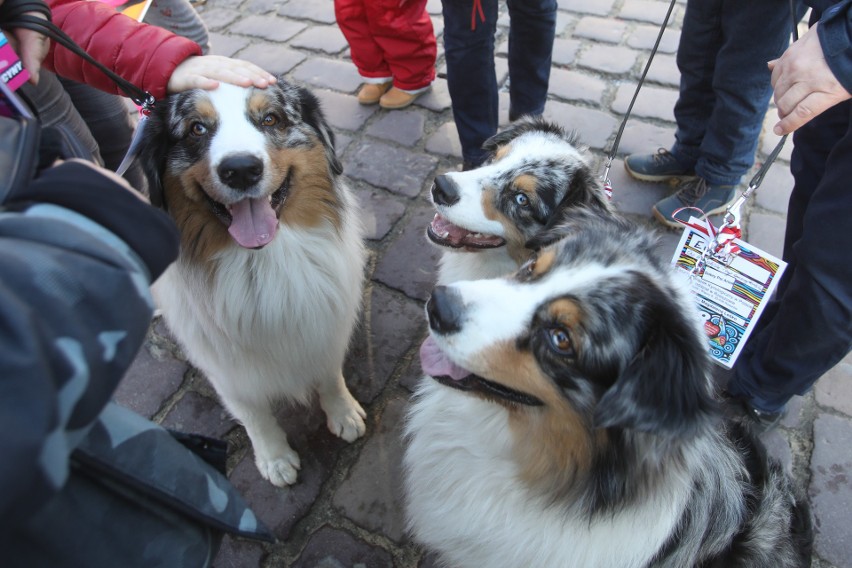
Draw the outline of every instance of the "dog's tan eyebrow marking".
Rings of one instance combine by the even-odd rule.
[[[202,99],[197,102],[195,107],[198,114],[203,118],[210,119],[214,119],[218,114],[212,102],[208,99]]]
[[[535,195],[536,188],[538,184],[538,180],[535,176],[528,174],[523,174],[513,179],[513,187],[523,192],[533,198]]]
[[[494,161],[502,160],[505,156],[509,154],[511,150],[511,144],[508,144],[501,146],[495,151],[494,156]]]
[[[250,95],[248,102],[248,110],[251,115],[259,114],[265,111],[268,106],[268,97],[261,92],[255,92]]]
[[[582,310],[576,302],[570,299],[562,298],[553,301],[547,307],[547,312],[551,319],[572,330],[576,330],[580,326],[584,319]]]

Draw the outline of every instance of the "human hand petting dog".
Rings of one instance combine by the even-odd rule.
[[[276,77],[252,63],[242,60],[216,55],[190,56],[176,67],[167,84],[167,92],[171,94],[195,88],[210,90],[217,88],[220,81],[243,87],[254,86],[260,88],[264,88],[276,82]]]
[[[818,24],[812,27],[797,41],[792,44],[778,59],[770,61],[768,65],[772,73],[771,82],[774,89],[774,98],[780,120],[774,127],[773,132],[778,135],[784,135],[794,131],[827,109],[842,101],[852,98],[827,65],[817,31]]]

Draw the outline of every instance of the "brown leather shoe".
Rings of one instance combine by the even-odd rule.
[[[413,103],[419,96],[425,93],[429,89],[426,89],[415,94],[411,94],[394,87],[380,97],[379,103],[382,108],[387,109],[401,109],[406,107]]]
[[[392,82],[384,83],[364,83],[358,93],[358,102],[363,105],[370,105],[378,103],[383,95],[391,88]]]

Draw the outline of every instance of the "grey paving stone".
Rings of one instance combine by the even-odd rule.
[[[622,74],[628,72],[633,68],[638,56],[638,52],[632,49],[621,46],[598,45],[592,49],[581,52],[576,65],[598,72],[612,74]]]
[[[665,20],[666,14],[669,8],[670,4],[666,2],[659,2],[651,0],[626,0],[623,5],[618,15],[621,18],[629,20],[636,20],[645,22],[649,22],[661,25]]]
[[[852,417],[852,382],[850,378],[852,374],[852,363],[842,361],[818,380],[814,388],[817,403]]]
[[[424,329],[426,324],[422,306],[413,300],[392,293],[380,286],[373,286],[368,305],[368,311],[361,324],[351,347],[344,370],[350,390],[357,399],[363,403],[370,404],[384,388],[403,355],[411,349],[420,329]]]
[[[400,110],[392,112],[387,112],[370,125],[365,131],[369,135],[388,140],[410,147],[420,140],[423,135],[423,130],[425,123],[425,118],[422,113],[411,110]]]
[[[322,486],[328,478],[339,453],[346,443],[329,432],[325,424],[325,418],[317,403],[309,407],[287,405],[278,413],[279,421],[285,429],[290,445],[300,456],[301,467],[296,484],[287,488],[277,488],[263,479],[255,466],[253,451],[249,451],[228,476],[231,482],[244,497],[259,519],[271,529],[277,539],[285,540],[289,538],[294,525],[306,514],[320,493]]]
[[[293,38],[290,43],[293,47],[302,48],[324,52],[328,54],[336,54],[348,48],[348,43],[337,25],[331,25],[329,26],[320,26],[310,27]]]
[[[451,107],[451,101],[447,85],[446,80],[441,78],[436,78],[430,90],[419,97],[413,104],[414,107],[421,107],[436,112],[441,112]]]
[[[658,83],[664,86],[679,87],[680,79],[680,73],[676,64],[675,55],[657,54],[653,60],[646,76],[647,83]],[[648,61],[645,57],[641,62],[641,69],[643,70]],[[637,77],[637,81],[641,75],[640,73]]]
[[[384,191],[369,189],[356,189],[355,193],[360,205],[360,217],[366,229],[367,238],[376,241],[383,239],[391,228],[401,217],[405,211],[405,203]]]
[[[852,474],[852,423],[851,419],[823,414],[817,418],[814,424],[814,446],[811,462],[811,480],[808,493],[811,503],[815,526],[815,551],[822,558],[838,566],[849,566],[852,559],[852,537],[849,530],[849,503],[852,503],[852,484],[849,479]]]
[[[381,423],[362,449],[359,458],[333,497],[333,505],[346,517],[369,530],[381,533],[398,543],[406,537],[404,530],[405,524],[403,506],[401,462],[403,449],[401,437],[404,412],[407,407],[407,398],[395,397],[388,402],[383,413]]]
[[[249,0],[248,2],[244,2],[240,7],[243,11],[253,14],[267,14],[275,9],[279,3],[277,0]]]
[[[419,347],[425,339],[427,335],[427,326],[424,322],[422,337],[416,343],[418,349],[417,353],[411,362],[409,366],[403,373],[400,378],[400,385],[407,389],[410,392],[414,392],[417,385],[421,380],[431,380],[424,377],[421,364],[419,357]]]
[[[549,87],[549,95],[568,101],[580,101],[596,105],[601,101],[607,88],[606,82],[593,75],[578,71],[553,68],[551,72]]]
[[[424,233],[427,225],[434,216],[434,208],[424,201],[412,207],[412,213],[399,236],[384,253],[378,262],[374,275],[374,279],[394,289],[401,291],[411,298],[418,299],[425,302],[428,298],[434,285],[437,262],[439,255],[437,248],[429,245]]]
[[[247,60],[276,75],[287,74],[306,59],[305,55],[299,52],[280,45],[275,43],[261,42],[251,44],[239,53],[239,58]]]
[[[272,16],[265,16],[253,15],[241,19],[229,28],[230,32],[264,39],[276,42],[283,42],[291,38],[306,28],[306,24]]]
[[[800,428],[804,425],[803,418],[803,414],[806,407],[805,401],[805,397],[799,396],[795,396],[787,403],[787,413],[779,424],[783,427],[790,429],[796,429]]]
[[[637,49],[651,50],[656,42],[660,31],[660,26],[655,26],[638,24],[629,35],[626,42],[629,47]],[[673,29],[669,27],[663,33],[655,56],[655,60],[663,54],[674,54],[678,49],[680,34],[679,30]]]
[[[322,89],[313,89],[314,93],[319,99],[328,123],[334,128],[352,131],[358,130],[378,109],[377,105],[360,105],[355,96],[345,95]]]
[[[746,237],[746,242],[776,257],[780,258],[783,252],[783,242],[785,227],[785,222],[782,217],[775,215],[769,215],[761,213],[752,212],[749,217],[747,229],[744,233]]]
[[[374,568],[394,568],[393,558],[388,552],[377,546],[372,545],[344,530],[323,526],[312,535],[298,559],[292,564],[293,568]]]
[[[228,8],[220,8],[216,7],[205,11],[203,15],[203,19],[209,31],[217,31],[224,27],[228,26],[236,21],[241,15],[240,11]]]
[[[147,347],[143,346],[129,369],[118,385],[114,395],[115,401],[122,406],[130,409],[143,416],[150,418],[160,410],[162,403],[173,395],[181,385],[185,374],[190,367],[185,362],[171,358],[158,359],[152,356]]]
[[[255,568],[260,566],[265,553],[262,543],[232,537],[227,534],[224,538],[213,564],[214,568]]]
[[[362,80],[354,65],[347,62],[317,57],[310,57],[293,72],[293,77],[301,81],[312,85],[318,88],[324,88],[354,93],[361,84]]]
[[[560,10],[566,10],[581,13],[603,16],[609,14],[613,7],[615,0],[559,0],[558,5]]]
[[[630,117],[627,122],[618,148],[618,154],[625,157],[635,153],[640,154],[656,153],[659,148],[670,148],[674,140],[675,130],[673,126],[661,126]]]
[[[627,28],[627,24],[625,22],[604,18],[589,16],[580,18],[572,34],[573,37],[589,39],[609,43],[620,43],[623,36]]]
[[[384,143],[364,140],[349,152],[343,163],[349,177],[362,180],[374,186],[384,188],[398,194],[413,197],[420,193],[437,164],[437,159],[428,155],[388,145]]]
[[[576,59],[576,56],[581,44],[580,41],[573,39],[564,39],[558,38],[554,40],[552,56],[552,64],[557,65],[568,66],[573,64]]]
[[[428,0],[426,5],[426,9],[429,14],[434,16],[438,16],[442,15],[442,4],[441,0]]]
[[[555,36],[559,37],[565,33],[566,29],[572,27],[576,21],[576,17],[572,15],[561,11],[557,12],[557,16],[555,26]]]
[[[592,148],[603,149],[606,143],[617,127],[616,119],[604,112],[588,108],[553,101],[549,101],[545,109],[543,116],[560,124],[566,128],[576,130],[582,143]]]
[[[315,2],[291,1],[282,3],[278,2],[273,3],[278,6],[278,14],[288,18],[312,20],[312,21],[324,24],[336,24],[336,20],[334,10],[334,6],[332,2]]]
[[[236,36],[224,35],[211,32],[209,35],[211,49],[210,50],[211,54],[233,57],[241,50],[248,46],[251,41],[247,38]]]
[[[652,86],[647,84],[642,86],[631,113],[631,117],[641,117],[658,119],[674,123],[673,109],[678,97],[678,91],[674,89],[669,89]],[[612,104],[612,111],[622,114],[626,112],[636,89],[636,84],[629,85],[623,84],[618,87],[615,99]]]
[[[623,166],[623,160],[614,160],[610,173],[610,178],[613,189],[613,203],[618,211],[627,214],[633,214],[647,217],[651,215],[651,208],[655,203],[673,193],[674,189],[666,183],[653,183],[636,180],[629,176]]]
[[[784,162],[776,161],[771,165],[759,187],[753,192],[753,198],[756,205],[775,213],[786,215],[790,196],[794,185],[794,180],[788,164]]]
[[[186,433],[201,434],[221,439],[237,424],[217,400],[201,395],[195,392],[186,392],[177,402],[165,417],[160,424],[164,427]]]
[[[428,137],[425,146],[426,150],[433,153],[461,158],[462,152],[457,130],[454,122],[450,121],[443,124],[434,132]]]

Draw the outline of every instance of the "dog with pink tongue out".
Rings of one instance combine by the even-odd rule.
[[[191,361],[210,380],[226,408],[247,430],[261,475],[278,487],[295,483],[301,461],[276,420],[276,404],[283,400],[305,404],[317,397],[332,433],[350,442],[365,434],[365,412],[346,386],[341,367],[360,311],[366,253],[357,205],[335,154],[334,138],[314,94],[281,78],[267,89],[241,88],[225,84],[212,91],[192,90],[161,100],[146,123],[139,155],[148,178],[152,204],[165,208],[182,232],[180,257],[154,286],[154,295],[169,327]]]

